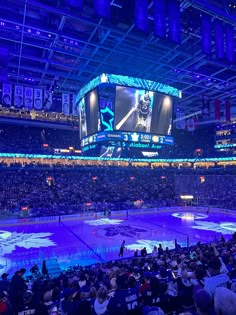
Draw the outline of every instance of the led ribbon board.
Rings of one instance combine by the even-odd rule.
[[[160,163],[173,163],[177,162],[184,163],[184,162],[195,163],[196,159],[141,159],[133,158],[135,159],[127,158],[109,158],[91,157],[73,156],[59,155],[29,154],[7,153],[0,153],[0,157],[5,158],[13,158],[11,159],[19,158],[26,159],[24,158],[33,159],[52,159],[73,160],[81,160],[106,161],[117,161],[138,162]],[[207,158],[199,159],[196,161],[201,162],[219,162],[232,161],[236,161],[236,157],[228,157],[226,158]]]
[[[153,134],[140,133],[132,132],[124,132],[116,131],[114,132],[100,132],[83,138],[81,142],[81,147],[86,146],[86,145],[99,142],[112,141],[130,142],[135,143],[148,143],[174,145],[173,137],[169,136],[161,136]]]
[[[81,89],[76,98],[76,103],[80,101],[87,93],[97,87],[98,85],[103,84],[112,84],[131,87],[138,88],[151,91],[158,92],[168,95],[174,96],[180,98],[182,98],[182,91],[168,85],[154,81],[138,78],[127,76],[118,75],[112,74],[101,74],[101,75],[97,77],[92,80],[86,85]]]

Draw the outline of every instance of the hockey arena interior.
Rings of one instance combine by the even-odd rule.
[[[236,315],[236,29],[236,0],[6,0],[0,2],[0,277],[0,315]]]

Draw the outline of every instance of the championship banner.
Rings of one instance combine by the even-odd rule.
[[[78,106],[76,106],[76,95],[74,95],[76,94],[72,95],[72,115],[74,116],[78,116],[79,114],[78,110]]]
[[[33,88],[27,87],[25,87],[24,100],[24,105],[25,109],[30,111],[31,110],[33,109]]]
[[[5,84],[4,82],[2,89],[2,104],[5,106],[9,106],[9,107],[11,106],[12,96],[12,85],[10,84]]]
[[[195,122],[193,117],[192,117],[186,120],[186,127],[188,131],[194,131],[195,129]]]
[[[65,115],[70,115],[70,95],[68,94],[63,93],[62,96],[62,113]]]
[[[23,86],[19,86],[17,85],[15,86],[14,101],[14,106],[17,108],[22,108],[23,106],[24,91]]]
[[[47,90],[44,90],[44,97],[43,108],[47,111],[51,111],[52,109],[52,93]]]
[[[221,115],[220,112],[220,100],[216,99],[214,102],[215,112],[215,120],[220,120]]]
[[[231,121],[231,103],[228,101],[226,101],[225,104],[225,113],[226,121],[229,122]]]
[[[42,95],[43,93],[42,89],[37,89],[39,88],[35,89],[34,90],[34,109],[37,110],[42,110]]]
[[[204,95],[202,98],[202,117],[205,118],[209,118],[210,114],[210,101],[209,97]]]
[[[186,125],[185,113],[182,111],[176,111],[176,129],[185,129]]]

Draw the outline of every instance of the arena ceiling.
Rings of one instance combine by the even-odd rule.
[[[111,0],[111,8],[113,12],[113,20],[106,20],[96,16],[93,6],[93,0],[84,0],[83,10],[71,5],[77,0],[5,0],[0,2],[0,34],[1,50],[7,59],[8,67],[6,76],[2,75],[1,80],[26,85],[39,86],[43,88],[53,86],[55,90],[75,93],[93,78],[103,72],[141,77],[171,85],[183,90],[183,98],[177,106],[185,109],[188,113],[196,111],[202,106],[202,96],[205,95],[212,99],[218,98],[224,100],[228,98],[232,98],[232,105],[236,105],[236,64],[230,64],[225,60],[216,60],[214,53],[214,44],[211,58],[204,55],[201,48],[201,14],[205,12],[212,16],[212,22],[216,17],[229,24],[236,25],[236,17],[233,6],[235,1],[220,0],[184,0],[180,1],[181,9],[181,44],[176,44],[167,39],[161,39],[154,36],[152,32],[142,33],[135,28],[132,12],[133,0]],[[153,1],[149,0],[150,24],[153,23],[152,10]]]

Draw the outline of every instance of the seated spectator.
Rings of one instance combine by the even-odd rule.
[[[1,277],[2,279],[0,282],[0,292],[4,292],[4,291],[8,292],[9,290],[9,284],[10,284],[8,279],[7,278],[9,274],[7,273],[3,273]]]
[[[147,255],[147,251],[145,246],[141,251],[141,257],[146,257]]]
[[[164,253],[164,251],[161,244],[159,244],[158,251],[158,256],[161,257]]]
[[[152,257],[154,257],[154,258],[158,257],[158,253],[157,246],[154,246],[152,253]]]
[[[25,281],[23,278],[24,274],[25,274],[26,270],[25,268],[21,268],[20,270],[16,272],[12,278],[10,285],[10,289],[9,293],[11,302],[14,309],[17,312],[18,309],[22,306],[23,302],[23,298],[24,294],[27,289],[27,286]]]
[[[144,304],[145,305],[152,306],[156,306],[159,304],[160,300],[160,284],[159,280],[155,277],[151,277],[150,281],[150,285],[143,293],[142,299]]]
[[[120,300],[121,305],[123,310],[127,314],[137,315],[138,313],[139,308],[138,289],[136,288],[129,288],[128,285],[128,279],[127,275],[124,274],[117,277],[117,289],[115,293],[114,298]]]
[[[159,307],[153,306],[155,307],[150,306],[152,307],[148,306],[146,306],[143,308],[142,315],[165,315],[162,309]]]
[[[109,301],[107,291],[107,289],[103,286],[99,288],[97,295],[97,297],[94,303],[94,310],[96,315],[102,315],[107,313],[107,308]]]
[[[13,314],[13,310],[10,303],[8,298],[6,294],[7,293],[1,292],[0,293],[0,314],[3,315],[11,315]]]
[[[198,290],[194,296],[194,302],[196,310],[196,315],[209,315],[213,314],[213,304],[211,296],[205,290],[201,289],[199,290]]]
[[[205,279],[204,289],[212,296],[213,296],[217,287],[222,287],[222,286],[227,288],[230,284],[230,280],[229,276],[225,273],[220,273],[221,263],[220,259],[218,257],[214,257],[209,261],[208,266],[209,277]]]
[[[217,315],[235,315],[236,313],[236,294],[228,289],[223,287],[220,287],[215,290],[214,300],[215,310]]]
[[[129,276],[132,277],[137,281],[140,279],[140,275],[139,271],[137,267],[135,267],[132,274]]]
[[[36,306],[34,302],[33,301],[33,295],[32,291],[28,290],[27,290],[24,295],[23,300],[24,298],[24,301],[22,305],[18,310],[17,315],[28,315],[35,314],[36,308]]]

